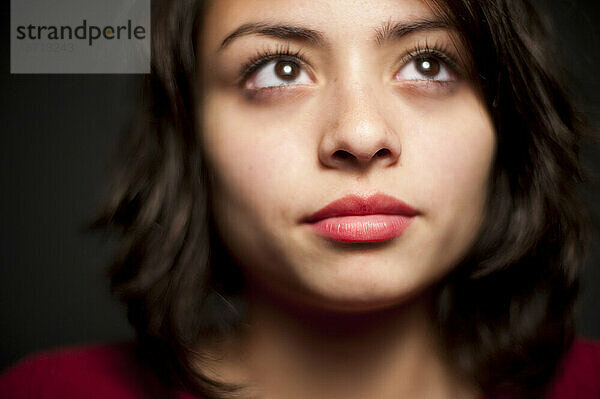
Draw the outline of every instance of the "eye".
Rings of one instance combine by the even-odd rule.
[[[428,55],[413,57],[395,76],[396,80],[411,81],[430,81],[447,82],[455,80],[453,74],[445,62],[434,56]]]
[[[257,89],[290,85],[309,84],[314,83],[309,75],[299,62],[292,60],[282,60],[280,59],[271,61],[259,67],[245,83],[245,88],[250,89]]]

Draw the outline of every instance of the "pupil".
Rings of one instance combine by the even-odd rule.
[[[417,68],[420,73],[426,76],[430,76],[431,77],[435,76],[439,73],[440,69],[440,63],[436,60],[432,58],[428,58],[422,57],[417,60]]]
[[[275,66],[275,71],[278,77],[283,80],[290,81],[295,79],[299,74],[299,69],[298,65],[293,62],[289,61],[279,61]]]

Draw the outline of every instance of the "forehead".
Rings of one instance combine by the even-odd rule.
[[[259,23],[283,23],[293,25],[299,25],[322,32],[332,42],[339,40],[347,42],[373,39],[375,32],[387,23],[426,19],[432,17],[433,13],[431,9],[424,1],[418,0],[262,0],[212,0],[206,10],[202,31],[202,40],[205,51],[216,50],[224,38],[244,24]]]

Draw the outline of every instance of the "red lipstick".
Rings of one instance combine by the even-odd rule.
[[[362,197],[355,195],[348,195],[332,202],[308,217],[304,221],[319,235],[336,241],[353,243],[386,241],[398,236],[408,227],[418,212],[398,199],[384,194],[378,194],[368,197]]]

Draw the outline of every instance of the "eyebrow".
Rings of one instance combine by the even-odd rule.
[[[261,23],[249,23],[240,26],[223,40],[219,49],[220,51],[236,38],[247,35],[255,34],[277,38],[305,42],[309,43],[317,47],[324,47],[326,44],[323,34],[317,31],[307,28],[299,26]]]
[[[423,31],[446,30],[454,28],[454,26],[446,20],[442,19],[421,19],[416,21],[404,22],[389,22],[380,27],[375,29],[376,35],[375,39],[378,46],[381,46],[388,42],[395,41],[415,32]]]
[[[301,26],[280,24],[272,24],[261,22],[244,24],[237,28],[223,40],[219,48],[219,52],[229,45],[235,38],[253,34],[308,43],[316,47],[326,47],[327,42],[324,36],[321,32]],[[388,42],[398,40],[405,36],[418,31],[428,31],[445,29],[449,29],[453,26],[446,21],[441,19],[423,19],[419,20],[406,22],[389,22],[375,29],[375,41],[379,47]]]

